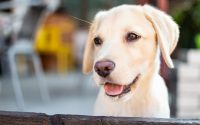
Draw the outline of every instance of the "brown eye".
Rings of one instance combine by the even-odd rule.
[[[103,41],[102,40],[100,37],[95,37],[93,41],[94,41],[94,44],[98,46],[99,45],[101,45]]]
[[[137,40],[142,37],[134,33],[128,33],[126,37],[126,41],[128,42],[132,42]]]

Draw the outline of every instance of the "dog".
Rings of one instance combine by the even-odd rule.
[[[149,117],[170,118],[170,112],[168,100],[168,91],[163,79],[159,74],[160,64],[160,58],[161,54],[169,69],[175,67],[170,56],[177,44],[179,36],[179,29],[177,25],[169,15],[149,5],[121,5],[106,11],[101,11],[97,13],[90,27],[85,49],[83,60],[83,72],[88,73],[93,72],[93,79],[100,88],[94,109],[94,116],[111,116],[134,117]]]

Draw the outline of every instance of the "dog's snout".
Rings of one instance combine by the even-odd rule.
[[[94,67],[94,68],[98,75],[100,75],[102,77],[106,77],[113,71],[115,67],[115,63],[112,61],[107,61],[109,60],[105,61],[100,61],[96,62],[95,66]]]

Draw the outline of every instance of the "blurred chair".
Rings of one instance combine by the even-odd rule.
[[[76,31],[76,26],[75,22],[71,18],[65,11],[63,8],[59,8],[53,13],[49,14],[39,28],[36,36],[35,47],[37,52],[41,55],[46,55],[55,57],[56,63],[56,68],[55,70],[59,73],[65,73],[70,71],[74,69],[75,67],[75,59],[74,42],[73,37],[75,29]]]
[[[33,63],[34,70],[35,72],[36,78],[38,81],[38,83],[40,91],[43,101],[48,102],[50,101],[50,98],[47,85],[45,79],[41,65],[40,60],[37,54],[34,49],[33,43],[34,39],[34,35],[38,24],[42,19],[46,13],[46,10],[44,6],[34,6],[30,8],[29,9],[25,15],[22,22],[22,26],[21,29],[17,35],[17,39],[15,40],[13,45],[9,48],[8,53],[8,59],[11,73],[11,77],[15,95],[16,97],[17,103],[20,110],[24,110],[25,106],[25,104],[21,87],[21,84],[19,76],[19,72],[18,72],[16,59],[17,55],[24,55],[24,57],[28,57],[32,59]]]

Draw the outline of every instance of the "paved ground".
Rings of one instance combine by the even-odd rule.
[[[93,82],[92,84],[92,80],[91,76],[84,76],[79,72],[77,73],[72,74],[60,75],[50,74],[46,75],[46,81],[47,81],[51,99],[49,103],[45,102],[42,101],[37,82],[35,78],[33,77],[25,77],[21,78],[22,83],[21,83],[25,101],[25,110],[23,111],[34,112],[40,112],[50,114],[73,114],[90,115],[92,114],[93,104],[94,104],[97,93],[97,88]],[[3,77],[1,78],[0,79],[1,84],[0,99],[0,110],[13,111],[20,111],[17,107],[16,101],[13,89],[11,82],[11,79],[8,77]]]

